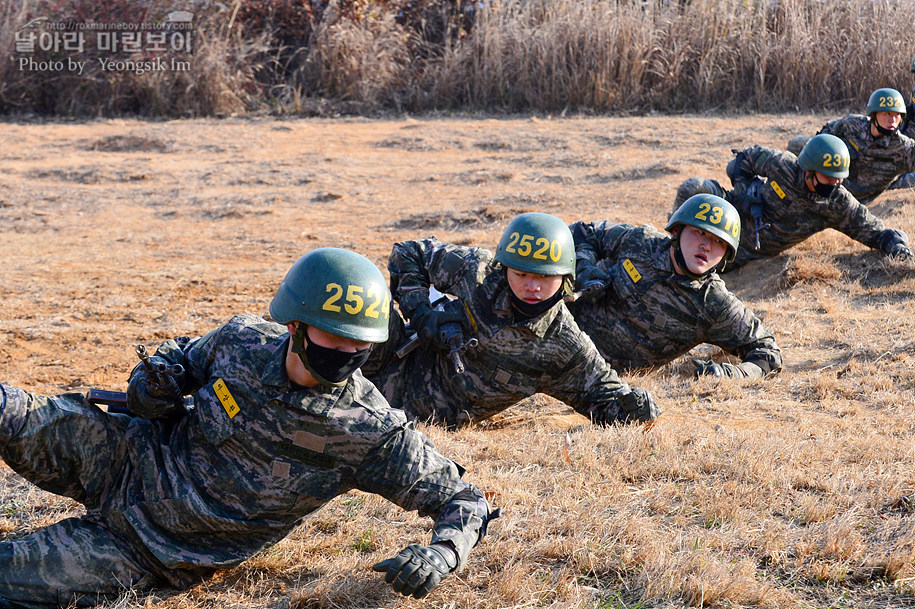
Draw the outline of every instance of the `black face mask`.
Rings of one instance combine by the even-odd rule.
[[[834,194],[839,185],[837,184],[826,184],[819,181],[815,173],[812,173],[812,180],[814,184],[814,189],[817,194],[822,197],[829,198]]]
[[[563,296],[561,287],[551,298],[534,303],[528,303],[517,297],[509,287],[510,302],[513,308],[524,318],[531,318],[536,317],[544,313],[553,307]]]
[[[305,324],[299,323],[292,339],[292,351],[297,354],[312,377],[322,385],[338,387],[344,385],[349,377],[366,362],[371,353],[372,347],[354,352],[345,352],[320,346],[310,342],[307,333]]]

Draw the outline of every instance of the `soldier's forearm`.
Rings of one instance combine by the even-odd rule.
[[[436,521],[433,535],[432,543],[450,542],[459,556],[458,568],[465,563],[472,548],[479,543],[485,534],[489,521],[499,517],[499,510],[490,512],[489,506],[485,498],[479,490],[468,484],[466,488],[455,495],[442,510]]]

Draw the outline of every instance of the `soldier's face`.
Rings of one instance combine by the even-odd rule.
[[[517,298],[530,304],[534,304],[552,297],[562,287],[563,275],[542,275],[520,271],[508,267],[506,274],[510,288]]]
[[[877,123],[882,127],[889,130],[895,130],[901,124],[903,115],[897,112],[892,112],[878,111],[875,116]]]
[[[685,226],[680,235],[680,248],[689,271],[696,275],[702,275],[719,264],[727,252],[727,245],[723,240],[703,230],[690,226]]]

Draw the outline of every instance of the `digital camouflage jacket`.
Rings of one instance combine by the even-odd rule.
[[[774,256],[827,228],[833,228],[869,247],[886,252],[890,246],[889,241],[902,236],[887,234],[883,223],[841,185],[828,200],[809,190],[804,179],[804,173],[793,154],[753,145],[739,153],[733,165],[732,180],[735,188],[726,193],[713,193],[724,197],[738,209],[742,222],[741,240],[735,261],[726,267],[725,272],[735,269],[752,260]],[[759,240],[759,248],[754,247],[757,235]]]
[[[818,133],[832,134],[844,141],[848,147],[851,159],[849,177],[843,182],[843,186],[862,203],[869,203],[887,189],[903,174],[915,172],[915,140],[898,132],[889,136],[874,137],[871,133],[869,118],[863,115],[853,114],[827,123]]]
[[[168,570],[231,567],[281,540],[308,515],[350,488],[378,494],[405,509],[436,518],[433,541],[452,541],[463,565],[471,548],[480,540],[489,513],[486,500],[476,488],[461,480],[462,468],[435,451],[430,441],[409,424],[401,411],[390,408],[375,387],[357,372],[343,388],[292,386],[285,372],[284,364],[289,337],[285,327],[256,316],[236,316],[228,323],[197,340],[165,341],[156,354],[185,367],[184,389],[193,395],[194,407],[174,424],[132,417],[114,447],[92,437],[108,417],[77,393],[47,398],[5,388],[5,407],[0,414],[0,452],[9,465],[41,487],[85,501],[91,517],[125,538],[136,539],[167,569],[158,575],[169,578]],[[77,455],[57,455],[49,438],[73,433],[96,450],[80,456],[82,479],[61,479],[58,473]],[[88,501],[81,494],[88,480],[100,490]]]
[[[578,273],[591,266],[597,266],[611,278],[609,288],[596,300],[579,300],[568,305],[580,328],[590,336],[602,355],[616,369],[630,369],[657,366],[667,363],[701,343],[711,343],[753,365],[740,368],[749,376],[758,376],[777,371],[782,367],[782,357],[773,335],[764,328],[760,320],[731,293],[715,272],[702,279],[692,279],[675,271],[670,255],[672,238],[648,225],[639,227],[602,221],[595,223],[578,222],[570,226],[576,246]]]
[[[452,426],[483,420],[538,392],[555,397],[596,422],[628,421],[619,399],[631,391],[603,359],[587,335],[582,332],[563,303],[559,302],[544,314],[530,319],[517,319],[510,304],[508,284],[502,267],[487,250],[446,244],[433,239],[395,243],[389,262],[392,293],[405,317],[409,319],[421,302],[428,302],[430,285],[445,294],[455,296],[464,304],[479,345],[461,353],[466,368],[464,374],[457,374],[448,353],[420,348],[402,359],[391,357],[389,348],[380,353],[381,362],[377,371],[367,373],[393,406],[404,409],[411,419],[436,421]],[[404,336],[401,320],[401,327],[392,329],[391,337]],[[391,315],[397,324],[400,316]]]

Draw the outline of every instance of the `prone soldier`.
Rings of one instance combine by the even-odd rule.
[[[900,130],[903,134],[915,140],[915,57],[914,55],[911,64],[911,70],[913,77],[913,83],[909,102],[906,106],[906,114]]]
[[[691,178],[679,185],[674,205],[674,211],[691,196],[702,193],[712,194],[727,200],[737,209],[741,219],[740,245],[735,258],[722,272],[729,272],[753,260],[775,256],[825,228],[833,228],[864,244],[889,256],[912,259],[908,237],[904,231],[888,228],[841,185],[849,172],[849,152],[843,141],[834,135],[818,134],[806,143],[799,156],[755,145],[737,153],[726,169],[734,188],[727,192],[715,179]]]
[[[402,408],[410,419],[436,422],[452,427],[485,419],[540,391],[565,402],[597,424],[651,422],[660,411],[647,391],[627,386],[601,356],[588,336],[580,330],[562,300],[571,290],[575,272],[575,250],[570,230],[559,218],[543,213],[524,213],[512,220],[504,231],[494,255],[487,250],[442,243],[434,238],[396,243],[388,262],[393,296],[423,345],[401,359],[392,355],[405,333],[403,319],[393,313],[389,344],[377,352],[363,370],[395,408]],[[478,345],[463,352],[464,373],[458,373],[439,338],[442,325],[458,322],[467,337],[477,338]],[[443,310],[435,310],[428,301],[431,287],[457,298]]]
[[[322,248],[304,255],[292,266],[269,305],[273,320],[241,314],[201,338],[167,340],[150,359],[151,366],[182,366],[171,395],[149,390],[151,373],[141,363],[130,375],[127,414],[107,414],[76,393],[45,397],[0,384],[0,455],[13,470],[42,488],[85,504],[86,516],[66,519],[22,538],[0,542],[0,606],[36,608],[93,604],[116,597],[127,588],[186,587],[222,568],[232,567],[281,540],[308,515],[338,495],[355,488],[381,495],[404,508],[437,518],[430,546],[411,544],[395,557],[374,565],[397,591],[420,598],[466,561],[471,548],[480,541],[492,516],[482,492],[461,479],[462,467],[442,456],[358,371],[373,346],[387,339],[389,294],[381,272],[366,258],[345,250]],[[192,394],[194,407],[184,411],[181,395]]]
[[[724,199],[710,194],[698,194],[688,198],[671,217],[666,227],[668,236],[647,225],[578,222],[570,226],[576,246],[578,287],[605,286],[603,290],[568,305],[577,323],[592,339],[603,357],[616,369],[637,369],[664,365],[705,341],[741,358],[739,365],[694,359],[695,374],[734,378],[756,378],[780,372],[783,359],[774,337],[745,305],[728,291],[717,271],[734,259],[739,248],[741,220],[736,209]]]
[[[869,204],[886,190],[915,186],[915,140],[904,134],[907,129],[913,129],[906,121],[915,104],[915,88],[913,88],[913,100],[908,109],[902,95],[895,89],[883,88],[872,92],[866,107],[867,116],[852,114],[825,124],[818,134],[831,134],[843,140],[850,153],[849,174],[843,185],[860,203]],[[801,135],[789,141],[788,151],[797,154],[807,140]]]

